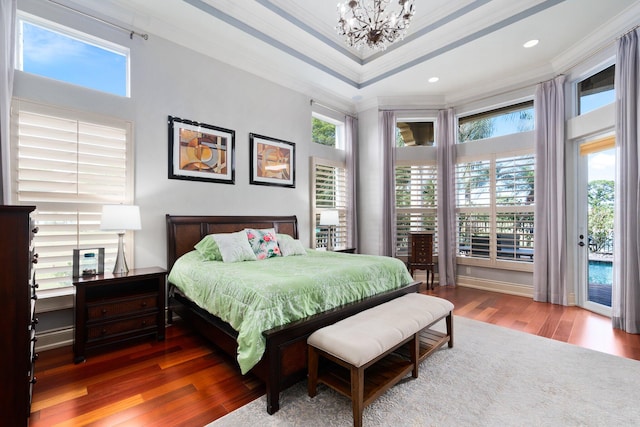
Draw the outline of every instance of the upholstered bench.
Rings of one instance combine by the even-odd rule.
[[[317,383],[323,383],[352,400],[354,426],[361,426],[363,409],[387,390],[411,372],[413,377],[417,379],[419,363],[445,343],[453,347],[452,303],[444,299],[417,293],[411,293],[395,299],[318,330],[308,337],[308,367],[309,371],[308,394],[313,398],[317,393]],[[428,328],[443,318],[446,318],[446,334]],[[320,358],[326,359],[323,367],[319,370]]]

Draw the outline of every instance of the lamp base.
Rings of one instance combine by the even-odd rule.
[[[119,240],[118,241],[118,250],[113,272],[114,275],[121,274],[127,274],[129,271],[126,261],[124,251],[124,244],[123,239],[124,237],[124,233],[118,233]]]

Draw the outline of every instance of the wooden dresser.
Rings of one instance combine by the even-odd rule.
[[[413,232],[409,234],[409,247],[408,268],[411,276],[416,269],[426,271],[426,282],[428,290],[434,288],[434,273],[433,250],[433,232]]]
[[[145,337],[154,336],[159,340],[164,340],[165,326],[166,270],[157,267],[130,270],[127,274],[115,275],[110,273],[84,278],[77,278],[73,283],[76,289],[75,300],[75,321],[74,362],[79,363],[85,360],[87,352],[100,349],[105,350],[122,343],[133,342]]]
[[[0,248],[0,300],[3,304],[0,322],[0,424],[10,426],[27,426],[29,421],[32,389],[35,382],[34,371],[34,364],[37,357],[35,353],[35,325],[38,321],[35,317],[36,285],[32,266],[37,260],[37,255],[32,246],[32,236],[37,230],[32,224],[30,213],[35,210],[35,206],[0,206],[0,233],[3,243]]]

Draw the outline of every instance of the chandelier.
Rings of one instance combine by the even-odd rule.
[[[396,12],[384,12],[391,0],[377,0],[367,3],[368,0],[358,1],[352,0],[338,5],[339,18],[337,28],[338,34],[345,37],[349,45],[359,49],[366,45],[371,49],[382,50],[386,49],[387,45],[404,38],[411,19],[414,14],[414,0],[399,0],[400,10]]]

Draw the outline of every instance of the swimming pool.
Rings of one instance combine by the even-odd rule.
[[[589,283],[602,284],[606,284],[611,285],[613,276],[612,275],[612,262],[604,261],[589,260]]]
[[[605,261],[589,260],[588,281],[588,300],[605,306],[611,307],[613,270],[612,266],[612,262]]]

